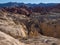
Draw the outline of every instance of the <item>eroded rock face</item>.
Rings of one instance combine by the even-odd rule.
[[[17,21],[18,20],[12,16],[12,17],[7,17],[9,16],[4,14],[3,16],[0,16],[0,31],[1,31],[10,35],[16,38],[19,37],[17,38],[23,37],[27,37],[27,32],[28,34],[26,26],[22,23],[19,22],[19,24]],[[18,24],[17,24],[15,23],[17,22]],[[15,19],[11,19],[13,18]],[[15,22],[14,20],[15,20],[16,20]]]
[[[42,34],[42,35],[51,36],[51,37],[57,37],[57,38],[60,38],[59,34],[60,35],[60,28],[59,27],[60,27],[60,21],[59,18],[56,17],[60,17],[59,14],[54,14],[52,13],[53,15],[55,15],[55,17],[53,16],[51,17],[51,16],[45,16],[45,15],[42,15],[40,13],[34,13],[32,12],[33,14],[30,13],[31,12],[24,8],[24,7],[20,8],[19,7],[3,8],[0,10],[0,14],[1,14],[1,16],[4,16],[0,18],[3,19],[1,23],[3,23],[3,25],[6,25],[4,29],[2,26],[0,26],[2,29],[1,30],[4,30],[6,28],[7,29],[7,26],[10,30],[15,30],[16,29],[17,30],[18,27],[18,30],[20,30],[20,27],[21,27],[20,25],[22,24],[23,26],[22,27],[26,28],[25,30],[27,30],[26,32],[27,32],[27,35],[29,35],[30,37],[35,35],[36,36]],[[50,20],[56,20],[56,22]],[[55,19],[52,19],[52,17],[55,18]],[[20,35],[20,32],[18,31],[19,32],[19,35]],[[29,15],[28,17],[26,15]],[[15,35],[18,35],[18,34],[15,34]],[[42,10],[44,10],[43,8]],[[5,12],[4,14],[3,12]],[[17,13],[16,15],[15,13]],[[23,13],[24,15],[22,15]],[[56,16],[56,15],[58,15],[58,16]],[[13,29],[13,27],[15,28]],[[38,9],[39,9],[39,6]],[[39,10],[36,10],[39,11]],[[20,36],[17,36],[20,37]],[[42,12],[43,13],[43,11]],[[39,15],[37,16],[37,15]],[[8,20],[6,21],[6,20]],[[15,26],[15,25],[17,25]],[[8,32],[8,33],[10,33]],[[14,36],[14,37],[16,37]],[[1,10],[2,10],[2,11]],[[44,11],[45,12],[45,11]],[[31,15],[30,14],[31,14]],[[47,14],[46,14],[47,15]],[[49,14],[50,15],[50,14]],[[32,18],[31,18],[32,17]],[[57,20],[56,19],[57,19]],[[5,23],[5,24],[4,24]],[[10,28],[11,27],[11,28]],[[11,34],[12,35],[12,34]]]
[[[51,30],[51,32],[53,32],[53,33],[50,33],[50,30],[48,30],[48,27],[47,30],[46,30],[47,25],[44,26],[45,23],[44,22],[43,20],[39,20],[40,18],[39,19],[34,17],[34,18],[28,17],[26,15],[21,15],[21,14],[13,14],[14,13],[2,12],[0,13],[0,45],[60,45],[60,39],[56,39],[56,38],[51,38],[54,37],[55,35],[53,36],[51,34],[54,34],[54,31]],[[42,36],[42,35],[48,35],[48,36],[52,36],[52,37],[46,37],[46,36]],[[48,30],[48,33],[47,33],[47,30]],[[41,35],[41,34],[43,34]],[[3,14],[3,15],[2,15]],[[48,34],[49,34],[49,35]],[[58,35],[57,36],[58,36]]]
[[[60,45],[60,38],[59,40],[51,37],[42,36],[33,38],[29,38],[26,40],[23,39],[19,41],[19,40],[16,39],[11,36],[9,36],[9,35],[5,33],[0,31],[0,45],[38,45],[36,44],[41,45]]]
[[[0,45],[23,45],[25,44],[15,39],[7,34],[4,33],[0,31]]]
[[[60,27],[59,29],[60,25],[60,15],[49,15],[51,16],[47,15],[42,15],[44,16],[40,15],[37,16],[37,14],[35,15],[31,15],[32,20],[31,18],[32,21],[29,23],[31,23],[30,26],[31,24],[30,29],[32,30],[37,30],[37,32],[43,35],[52,37],[59,38],[60,38],[59,34],[60,35],[59,31],[60,33]],[[35,31],[33,31],[33,32],[34,32]]]
[[[5,8],[1,8],[2,11],[7,12],[20,14],[27,15],[27,16],[31,13],[33,13],[31,11],[25,8],[15,7],[9,7],[11,8],[6,7]]]

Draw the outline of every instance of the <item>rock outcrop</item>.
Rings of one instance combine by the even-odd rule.
[[[16,39],[15,39],[7,34],[3,32],[0,31],[0,45],[25,45],[25,44],[21,42]]]
[[[14,17],[8,14],[9,15],[3,14],[5,15],[0,15],[0,31],[1,31],[10,35],[16,38],[16,37],[20,38],[21,37],[27,37],[27,32],[28,34],[26,26],[22,23],[17,21],[19,20]],[[21,16],[21,18],[22,18],[22,17]],[[15,22],[15,20],[16,20],[16,21]]]
[[[37,15],[34,15],[31,17],[31,15],[29,17],[25,15],[22,15],[22,14],[15,14],[16,13],[4,12],[4,11],[0,10],[0,45],[60,45],[60,39],[57,39],[59,35],[53,35],[53,34],[55,34],[55,32],[57,33],[60,34],[57,30],[55,31],[55,32],[53,30],[50,29],[48,29],[49,27],[47,27],[47,25],[45,23],[49,21],[46,21],[45,17],[43,16],[43,18],[42,17],[39,17],[39,15],[38,16],[39,18],[36,17],[33,17]],[[53,38],[54,37],[57,36],[57,38]],[[42,35],[46,35],[46,36],[42,36]],[[51,36],[51,37],[47,37],[47,36]],[[48,17],[46,17],[47,19]],[[41,19],[42,19],[42,20]],[[48,26],[49,26],[49,25]],[[55,29],[55,28],[54,28]],[[57,29],[58,29],[58,28]],[[56,31],[57,31],[57,32]],[[53,33],[52,33],[53,32]],[[51,35],[52,34],[52,35]],[[53,35],[53,36],[52,35]]]

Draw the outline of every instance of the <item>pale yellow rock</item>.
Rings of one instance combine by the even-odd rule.
[[[0,31],[0,45],[25,45],[25,44],[15,39],[7,34],[4,33]]]

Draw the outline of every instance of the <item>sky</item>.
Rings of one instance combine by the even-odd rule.
[[[26,3],[33,3],[31,4],[36,3],[36,4],[41,3],[60,3],[60,0],[0,0],[0,3],[5,3],[10,2],[14,2],[23,3],[21,2]]]

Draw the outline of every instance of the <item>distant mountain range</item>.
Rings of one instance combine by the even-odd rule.
[[[29,7],[33,7],[37,6],[46,7],[54,6],[60,3],[49,3],[45,4],[45,3],[34,4],[28,3],[29,4],[19,3],[13,2],[9,2],[7,3],[3,3],[1,4],[0,2],[0,7],[12,7],[17,6],[18,7],[24,5],[25,5]]]

